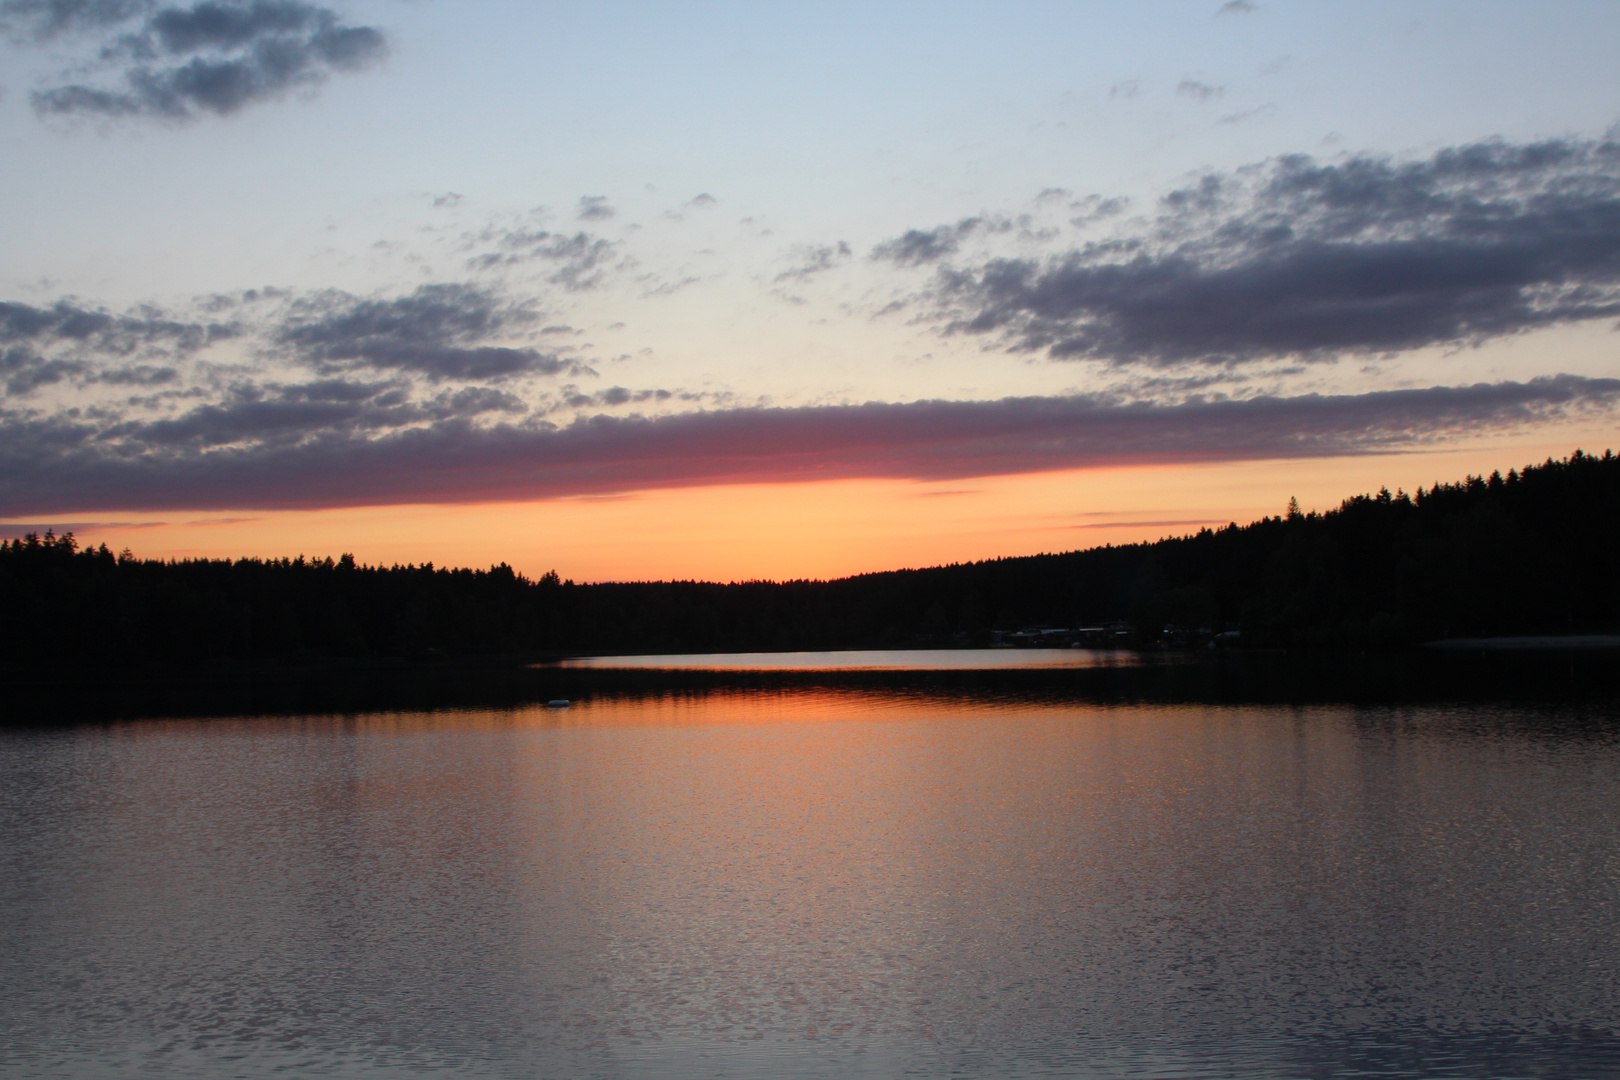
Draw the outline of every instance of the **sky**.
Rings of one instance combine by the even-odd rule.
[[[151,558],[354,554],[365,563],[493,564],[583,580],[816,578],[1153,539],[1376,491],[1430,484],[1620,444],[1620,4],[1462,3],[597,3],[245,0],[0,0],[0,534],[48,527]]]

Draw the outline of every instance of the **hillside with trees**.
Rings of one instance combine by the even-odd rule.
[[[574,584],[549,573],[532,582],[503,564],[485,570],[359,565],[352,557],[160,561],[79,546],[71,535],[29,535],[0,544],[0,647],[6,665],[90,665],[356,657],[504,656],[519,659],[568,654],[731,651],[981,645],[1046,626],[1132,644],[1214,638],[1256,645],[1366,648],[1404,645],[1443,637],[1611,632],[1620,627],[1620,458],[1576,453],[1569,458],[1416,491],[1354,496],[1327,513],[1290,513],[1155,542],[863,575],[831,581],[708,583],[694,581]]]

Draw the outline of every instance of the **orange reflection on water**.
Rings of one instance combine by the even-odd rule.
[[[679,670],[721,672],[764,671],[840,672],[863,671],[956,671],[1139,666],[1144,660],[1138,652],[1120,649],[1050,648],[977,648],[969,649],[903,649],[595,656],[571,658],[533,667]]]
[[[657,1046],[767,1043],[860,1055],[886,1047],[1059,1047],[1074,1057],[1172,1032],[1193,1041],[1212,1030],[1265,1040],[1379,1004],[1389,1022],[1458,1028],[1516,1024],[1518,1002],[1494,988],[1522,984],[1561,1022],[1591,1023],[1611,1005],[1588,973],[1609,929],[1576,932],[1612,891],[1595,867],[1620,773],[1609,749],[1573,757],[1461,710],[1105,705],[940,693],[798,688],[596,697],[566,707],[133,724],[74,732],[68,764],[29,798],[49,810],[15,834],[31,920],[14,924],[52,946],[32,953],[42,986],[91,979],[97,1000],[148,1018],[150,985],[187,988],[144,1028],[187,1032],[185,1038],[298,1043],[314,1016],[451,1066],[468,1037],[560,1054],[607,1048],[658,1076]],[[589,1068],[550,1060],[537,1074],[589,1075]],[[739,1075],[771,1074],[771,1061],[751,1059]]]

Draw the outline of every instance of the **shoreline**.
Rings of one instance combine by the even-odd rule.
[[[0,701],[0,728],[34,728],[173,717],[296,716],[451,710],[473,708],[522,709],[552,701],[755,692],[897,693],[1013,703],[1028,702],[1208,704],[1395,705],[1420,702],[1480,706],[1509,701],[1597,705],[1611,715],[1620,703],[1620,668],[1607,635],[1588,635],[1539,646],[1467,644],[1385,650],[1143,650],[1122,663],[1059,667],[859,668],[735,668],[562,666],[553,656],[436,657],[421,662],[392,658],[118,666],[3,669],[9,692]]]
[[[1518,651],[1584,651],[1620,649],[1620,635],[1604,634],[1587,634],[1583,635],[1536,635],[1471,638],[1450,638],[1418,644],[1418,648],[1443,650]]]

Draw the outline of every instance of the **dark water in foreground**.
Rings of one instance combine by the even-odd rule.
[[[0,732],[0,1069],[5,1077],[889,1077],[893,1076],[1262,1077],[1598,1077],[1620,1075],[1620,716],[1602,705],[1333,705],[1105,704],[942,691],[922,685],[678,691],[547,707],[280,718],[159,720]]]

